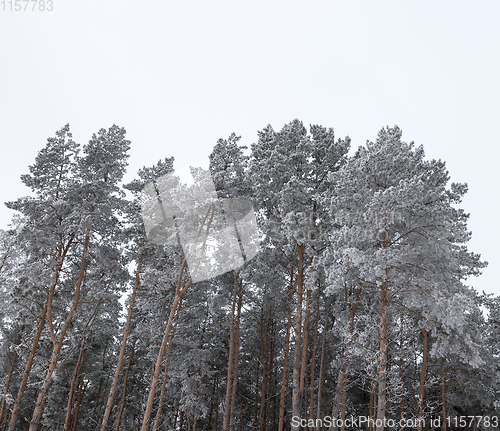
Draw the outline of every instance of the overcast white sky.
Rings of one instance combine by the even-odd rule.
[[[49,136],[69,122],[75,139],[84,144],[98,129],[115,123],[126,128],[132,146],[128,179],[132,179],[138,169],[167,156],[175,156],[177,167],[206,160],[218,138],[237,132],[246,146],[256,141],[256,132],[269,123],[276,129],[297,117],[307,126],[312,123],[334,128],[338,137],[351,136],[353,148],[375,138],[381,126],[401,126],[404,139],[424,145],[428,157],[445,159],[453,181],[468,182],[470,191],[462,206],[470,213],[471,249],[490,262],[483,276],[470,282],[479,290],[500,294],[499,247],[500,243],[498,191],[500,172],[498,167],[500,108],[500,1],[310,1],[206,1],[53,0],[53,11],[30,11],[0,11],[0,202],[10,201],[29,193],[19,180]],[[0,228],[6,228],[13,213],[2,205],[0,209]]]

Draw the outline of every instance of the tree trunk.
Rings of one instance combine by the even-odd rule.
[[[372,419],[369,423],[369,431],[373,431],[374,426],[373,425],[375,418],[375,410],[376,412],[375,403],[375,397],[376,393],[375,390],[376,384],[375,379],[371,378],[370,393],[370,410],[369,414],[371,420]]]
[[[225,404],[224,408],[223,431],[227,431],[229,429],[230,415],[232,387],[234,383],[234,367],[235,345],[235,331],[236,311],[238,283],[238,276],[236,271],[234,271],[234,279],[233,294],[230,324],[230,336],[229,349],[228,368],[226,390]]]
[[[309,405],[309,420],[312,421],[314,416],[314,394],[315,372],[316,356],[317,340],[317,336],[319,324],[320,312],[320,292],[318,287],[317,297],[316,314],[316,319],[313,338],[313,344],[311,358],[310,386]]]
[[[322,404],[322,398],[323,390],[325,385],[326,363],[326,337],[328,325],[328,321],[331,304],[331,295],[328,301],[323,332],[321,359],[319,377],[318,387],[317,408],[317,415],[316,415],[318,422],[322,417],[322,413],[323,409]]]
[[[75,413],[73,416],[73,420],[72,431],[76,431],[78,423],[79,411],[80,411],[81,403],[87,387],[88,383],[88,381],[84,383],[84,378],[82,375],[79,387],[79,391]]]
[[[293,376],[292,407],[292,417],[300,418],[301,412],[300,376],[301,356],[302,322],[302,306],[304,267],[304,253],[305,245],[298,245],[298,251],[299,255],[298,262],[298,281],[297,294],[296,321],[294,355]],[[292,431],[299,431],[300,427],[298,426],[292,426]]]
[[[40,339],[44,324],[46,316],[47,309],[47,305],[45,305],[40,318],[39,323],[35,337],[32,346],[21,382],[17,397],[16,402],[14,406],[9,427],[9,431],[14,431],[17,424],[17,420],[21,404],[27,384],[28,379],[32,366],[36,350]]]
[[[106,407],[101,426],[101,431],[105,431],[108,423],[113,403],[114,397],[118,383],[124,358],[131,322],[134,305],[138,287],[140,282],[140,276],[144,251],[141,250],[136,271],[136,276],[132,294],[130,300],[127,318],[123,336],[121,348],[113,380],[111,385]]]
[[[352,343],[354,330],[354,320],[362,289],[360,285],[356,291],[355,296],[352,303],[348,320],[347,334],[347,338],[338,375],[336,390],[333,402],[332,414],[331,415],[332,419],[336,419],[341,405],[341,400],[343,389],[344,388],[347,374],[347,364],[350,353],[350,348]],[[335,430],[337,424],[333,423],[329,430]]]
[[[344,386],[342,390],[341,412],[341,419],[342,423],[341,428],[342,431],[345,431],[345,415],[346,395],[346,386],[344,381]]]
[[[42,415],[44,406],[56,367],[58,362],[59,356],[66,333],[73,318],[79,302],[79,298],[84,276],[90,236],[88,231],[85,238],[79,273],[74,295],[73,303],[69,313],[65,321],[58,338],[53,348],[53,350],[50,364],[45,377],[42,387],[38,396],[30,425],[29,431],[37,431]]]
[[[300,382],[299,391],[302,405],[302,399],[304,399],[304,409],[305,417],[307,417],[307,394],[304,389],[305,387],[305,376],[306,376],[308,357],[307,359],[308,339],[309,330],[310,312],[310,305],[312,292],[311,289],[307,289],[306,296],[306,306],[304,323],[303,328],[302,346],[300,374]]]
[[[265,334],[263,333],[264,327],[263,329],[264,324],[263,320],[264,310],[264,303],[263,305],[261,317],[261,338],[263,357],[263,370],[261,392],[260,408],[259,431],[265,431],[266,412],[267,402],[267,398],[268,368],[269,364],[268,363],[269,354],[268,350],[269,336],[270,317],[271,309],[269,309]]]
[[[440,366],[441,386],[442,408],[442,425],[441,429],[442,431],[446,431],[447,429],[446,416],[447,412],[446,393],[446,371],[445,366],[444,357],[440,357]]]
[[[289,354],[290,334],[292,319],[292,311],[293,289],[293,268],[290,275],[289,295],[288,312],[287,329],[286,327],[285,346],[284,359],[282,381],[280,399],[279,422],[278,431],[284,431],[285,402],[287,378],[287,374]]]
[[[238,370],[239,354],[240,332],[241,311],[243,296],[242,280],[240,278],[239,283],[239,296],[237,310],[236,330],[235,339],[235,345],[233,358],[234,362],[233,376],[232,385],[231,406],[230,411],[230,431],[234,431],[234,413],[236,401],[238,382]]]
[[[9,427],[9,431],[15,431],[20,408],[31,370],[34,358],[48,312],[51,308],[51,301],[53,297],[54,290],[57,285],[60,273],[62,269],[64,260],[71,245],[74,239],[74,235],[71,235],[65,247],[59,246],[58,251],[58,261],[55,268],[55,280],[49,289],[49,293],[40,317],[37,330],[23,375],[16,401],[13,410]],[[50,324],[51,338],[55,342],[52,326]]]
[[[384,279],[381,286],[381,300],[380,323],[380,362],[379,367],[378,390],[377,419],[378,424],[376,427],[376,431],[384,431],[383,423],[385,418],[386,398],[387,363],[387,314],[388,298],[387,283]]]
[[[68,398],[65,421],[64,426],[64,431],[69,431],[71,426],[72,420],[72,413],[74,401],[78,379],[79,372],[81,367],[83,356],[85,341],[85,335],[82,339],[79,354],[72,378]]]
[[[134,352],[135,346],[137,339],[135,339],[132,344],[127,365],[125,372],[123,386],[122,396],[120,408],[116,421],[115,431],[119,431],[120,423],[121,425],[121,420],[125,406],[126,399],[127,385],[128,377]]]
[[[161,388],[160,395],[160,399],[158,405],[157,412],[153,428],[154,431],[158,430],[160,423],[166,386],[168,375],[169,366],[171,355],[173,348],[173,342],[175,335],[180,312],[182,304],[182,300],[180,301],[176,316],[176,321],[172,331],[172,334],[169,341],[169,345],[164,372],[164,375]]]
[[[423,354],[421,370],[420,377],[419,389],[418,408],[418,431],[422,431],[422,423],[421,423],[423,416],[423,406],[425,386],[426,373],[427,369],[428,349],[428,334],[426,329],[424,328],[422,332],[423,334]]]

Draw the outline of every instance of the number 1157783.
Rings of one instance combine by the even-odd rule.
[[[1,11],[6,12],[25,12],[29,11],[31,12],[38,11],[42,12],[45,11],[49,11],[49,12],[53,10],[53,0],[1,0]]]

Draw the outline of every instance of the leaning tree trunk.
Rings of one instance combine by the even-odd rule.
[[[173,343],[175,336],[177,325],[179,318],[180,311],[182,306],[182,301],[181,301],[177,310],[176,319],[169,342],[169,347],[168,349],[162,384],[160,392],[160,397],[157,410],[155,421],[153,427],[153,431],[159,430],[162,412],[167,380],[168,379],[168,375],[170,360],[173,348]]]
[[[55,268],[55,278],[54,283],[50,286],[49,293],[40,317],[37,330],[23,375],[17,397],[13,409],[9,426],[9,431],[15,431],[20,408],[22,402],[33,363],[34,358],[46,319],[48,311],[51,307],[50,301],[52,300],[54,291],[58,282],[60,273],[62,269],[64,260],[74,239],[74,235],[71,235],[64,249],[61,244],[58,249],[58,261]],[[51,330],[51,336],[54,333]],[[53,336],[52,337],[53,341],[55,341]]]
[[[140,282],[140,276],[144,251],[142,250],[140,254],[136,271],[136,277],[133,290],[130,301],[126,323],[123,336],[121,348],[113,380],[111,385],[106,407],[101,426],[101,431],[105,431],[108,423],[113,403],[114,397],[118,384],[125,353],[131,322],[134,305],[138,287]]]
[[[70,387],[70,391],[68,396],[68,400],[66,412],[65,422],[63,427],[64,431],[69,431],[71,427],[72,421],[72,413],[74,401],[78,380],[79,372],[82,364],[85,342],[85,335],[82,339],[79,354],[72,378]]]
[[[85,238],[81,261],[79,274],[75,290],[72,306],[55,344],[54,345],[50,364],[45,377],[44,382],[38,396],[30,425],[29,431],[37,431],[42,415],[44,406],[52,380],[58,361],[63,342],[67,331],[76,311],[79,301],[80,293],[85,271],[90,235],[88,231]]]
[[[181,288],[183,275],[187,260],[187,255],[183,261],[179,270],[178,278],[175,293],[174,300],[172,304],[170,313],[154,368],[145,412],[141,428],[141,431],[148,431],[157,386],[162,366],[162,362],[173,325],[174,318],[178,307],[183,296],[192,283],[201,261],[201,257],[198,260],[197,264],[189,280],[184,287]],[[214,207],[211,205],[201,225],[196,238],[197,240],[208,216],[210,215],[207,225],[206,232],[203,242],[200,257],[203,256],[210,228],[214,214]]]
[[[123,390],[120,408],[116,421],[115,431],[119,431],[121,420],[125,406],[126,399],[127,387],[128,377],[130,369],[134,351],[136,342],[137,342],[137,337],[133,342],[131,348],[127,365],[125,372],[123,386]]]

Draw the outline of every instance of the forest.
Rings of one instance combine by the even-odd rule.
[[[175,174],[173,156],[141,169],[131,183],[123,184],[131,145],[122,126],[99,130],[83,145],[74,141],[68,124],[49,138],[22,179],[27,195],[5,205],[16,212],[9,229],[0,232],[0,430],[43,431],[153,430],[174,431],[279,431],[360,429],[372,431],[396,430],[500,430],[500,297],[475,291],[473,281],[488,264],[466,246],[472,235],[467,226],[469,214],[460,206],[468,185],[452,182],[444,161],[427,159],[422,146],[405,142],[398,126],[381,128],[376,139],[350,153],[350,138],[336,138],[333,128],[304,124],[296,119],[276,131],[270,124],[257,133],[256,142],[246,149],[236,134],[218,140],[209,157],[209,171],[192,167],[193,184],[183,184]]]

